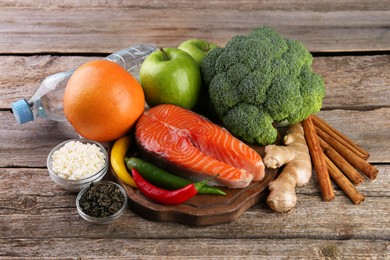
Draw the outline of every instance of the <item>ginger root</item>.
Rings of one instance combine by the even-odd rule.
[[[263,160],[264,163],[267,167],[275,169],[285,165],[285,166],[279,176],[269,184],[270,193],[267,199],[267,203],[271,209],[278,212],[287,213],[293,209],[297,201],[295,190],[295,187],[304,185],[309,182],[312,174],[312,165],[308,147],[305,140],[302,124],[298,123],[290,126],[283,140],[285,146],[269,145],[265,147],[265,152],[266,154]]]

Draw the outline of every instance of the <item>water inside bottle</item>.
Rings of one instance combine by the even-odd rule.
[[[28,100],[22,99],[17,101],[12,104],[12,110],[17,121],[22,124],[33,120],[36,116],[47,119],[58,121],[66,121],[63,109],[63,98],[66,86],[74,70],[57,73],[47,77],[43,80],[41,85],[33,96]],[[147,56],[157,49],[156,45],[148,44],[139,44],[113,53],[105,58],[118,64],[121,66],[138,79],[140,67]]]

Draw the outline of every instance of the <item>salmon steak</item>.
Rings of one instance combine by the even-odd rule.
[[[141,153],[158,166],[163,166],[170,165],[170,169],[163,168],[181,176],[195,181],[199,181],[214,176],[207,185],[212,185],[225,186],[231,188],[243,188],[249,185],[251,181],[259,181],[264,178],[265,168],[261,157],[255,150],[236,138],[224,128],[217,125],[210,121],[206,118],[191,111],[175,105],[163,104],[154,107],[149,110],[144,112],[137,122],[135,132],[136,142],[140,149]]]

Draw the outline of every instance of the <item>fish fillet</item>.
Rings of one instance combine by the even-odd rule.
[[[145,150],[155,156],[160,157],[176,165],[183,170],[188,170],[196,175],[194,179],[199,180],[218,175],[210,184],[226,186],[232,188],[242,188],[248,186],[251,181],[258,181],[264,179],[264,165],[260,156],[257,152],[233,136],[225,129],[213,123],[204,117],[186,109],[174,105],[164,104],[152,108],[144,113],[138,120],[135,133],[137,142]]]

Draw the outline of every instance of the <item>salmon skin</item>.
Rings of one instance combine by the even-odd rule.
[[[167,163],[176,169],[175,173],[195,181],[203,180],[203,179],[218,175],[210,181],[209,185],[226,186],[230,188],[242,188],[248,186],[252,180],[259,181],[263,179],[265,172],[264,165],[260,156],[257,152],[233,136],[225,129],[213,123],[204,117],[193,112],[175,105],[163,104],[154,107],[144,113],[137,122],[135,132],[136,141],[138,145],[145,154],[149,155],[148,159],[153,158]]]

